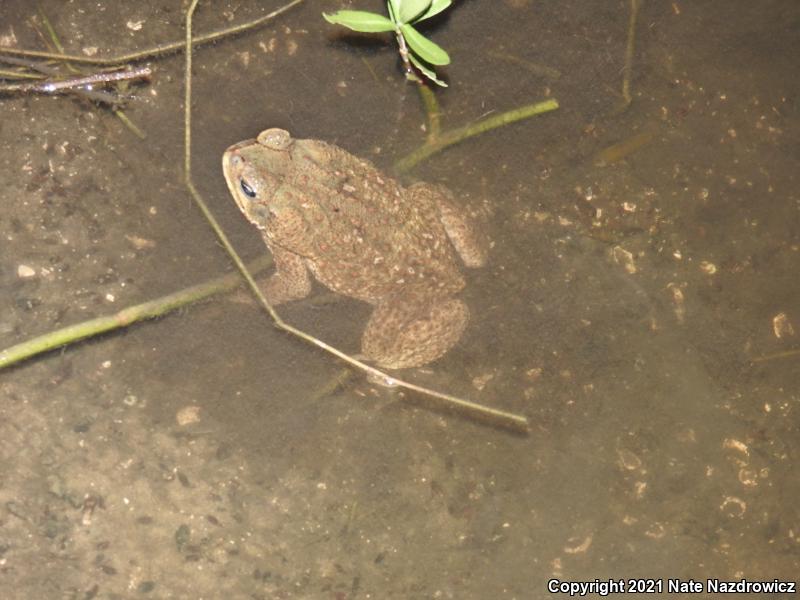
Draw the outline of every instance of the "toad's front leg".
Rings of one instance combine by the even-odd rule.
[[[311,290],[311,279],[304,258],[292,252],[274,244],[268,243],[272,254],[275,267],[275,271],[261,287],[266,298],[271,304],[276,305],[308,296]]]

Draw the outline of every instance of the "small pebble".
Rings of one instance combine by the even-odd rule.
[[[20,264],[17,270],[18,277],[23,278],[29,278],[33,277],[37,274],[34,269],[28,265]]]
[[[176,421],[180,426],[184,426],[199,422],[200,420],[200,406],[190,405],[182,408],[176,414]]]

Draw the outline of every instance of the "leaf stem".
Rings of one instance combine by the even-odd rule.
[[[174,310],[204,299],[216,294],[231,290],[241,285],[241,279],[238,273],[230,273],[207,282],[152,300],[136,305],[127,307],[112,315],[99,317],[49,332],[0,351],[0,369],[13,365],[33,356],[94,336],[128,326],[136,322],[162,316]],[[264,256],[250,263],[249,267],[254,273],[263,271],[273,263],[270,256]]]
[[[438,138],[434,139],[428,138],[424,144],[395,163],[394,170],[398,173],[404,173],[432,155],[448,147],[461,142],[469,138],[493,129],[524,119],[555,110],[560,106],[555,98],[544,101],[528,105],[499,114],[491,116],[471,124],[450,130],[440,134]]]

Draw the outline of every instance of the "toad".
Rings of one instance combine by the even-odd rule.
[[[334,292],[369,303],[374,307],[362,336],[362,352],[365,358],[384,368],[396,369],[420,366],[437,359],[458,342],[470,318],[466,304],[456,296],[466,286],[457,257],[469,268],[484,265],[486,252],[475,229],[446,187],[419,182],[407,187],[381,173],[373,164],[329,143],[308,139],[294,139],[286,130],[271,128],[261,132],[255,140],[247,140],[229,147],[223,155],[223,170],[231,195],[247,219],[259,229],[274,259],[275,270],[263,287],[264,295],[274,305],[305,297],[311,292],[311,276]]]

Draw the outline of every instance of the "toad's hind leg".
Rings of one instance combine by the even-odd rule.
[[[454,298],[432,299],[427,302],[413,302],[403,301],[402,294],[377,305],[370,318],[362,337],[362,351],[365,356],[382,367],[393,369],[416,367],[426,364],[440,357],[456,344],[465,330],[469,317],[468,308],[462,301]]]

